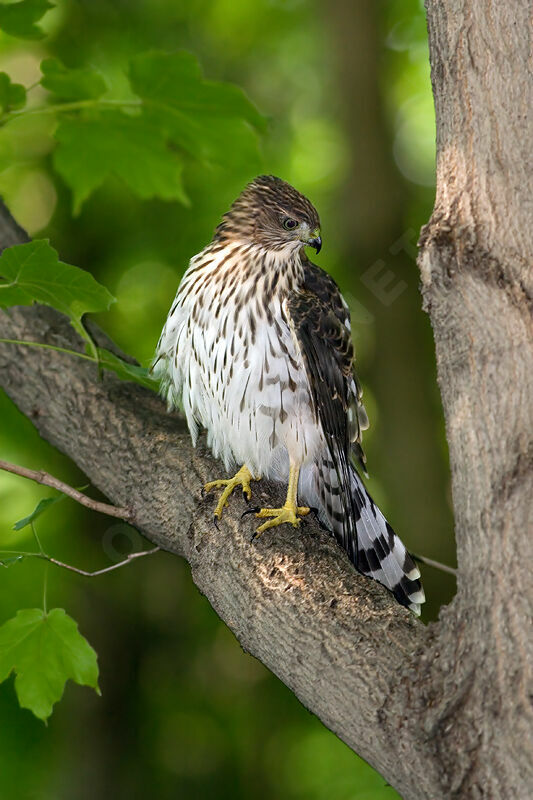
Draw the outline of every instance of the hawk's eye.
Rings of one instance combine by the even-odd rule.
[[[295,220],[291,218],[285,218],[283,221],[283,227],[288,230],[294,230],[297,226],[298,228],[298,222]]]

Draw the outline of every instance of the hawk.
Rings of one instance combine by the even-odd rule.
[[[321,249],[320,222],[314,206],[292,186],[275,176],[259,176],[246,187],[219,224],[210,243],[191,260],[181,282],[158,343],[153,370],[161,379],[161,390],[170,407],[182,407],[195,444],[200,428],[207,429],[207,441],[215,457],[223,459],[228,472],[240,467],[233,478],[208,482],[204,490],[222,489],[214,515],[219,520],[231,494],[239,485],[247,498],[252,498],[251,482],[266,477],[289,485],[283,507],[253,509],[263,521],[255,535],[286,522],[296,527],[312,508],[346,551],[357,570],[387,586],[399,602],[419,614],[424,597],[419,571],[408,552],[364,487],[356,465],[365,470],[361,431],[368,427],[360,386],[353,369],[354,350],[351,338],[349,310],[334,280],[306,257],[305,246]]]

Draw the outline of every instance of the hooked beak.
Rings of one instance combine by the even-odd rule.
[[[322,246],[322,240],[320,236],[319,235],[307,241],[307,245],[314,248],[317,255],[320,251]]]

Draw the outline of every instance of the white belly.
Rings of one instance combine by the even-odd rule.
[[[160,346],[167,354],[165,366],[185,413],[192,436],[196,439],[199,425],[207,430],[209,444],[215,456],[223,459],[228,469],[245,463],[254,475],[287,480],[290,460],[299,466],[313,461],[324,446],[323,436],[314,416],[308,381],[301,354],[290,330],[279,295],[271,296],[266,307],[267,293],[256,279],[254,286],[240,286],[238,296],[231,287],[219,281],[217,288],[204,285],[201,303],[190,291],[168,318]],[[249,299],[239,307],[237,298],[245,296],[250,287]],[[250,314],[255,319],[255,327],[250,321]]]

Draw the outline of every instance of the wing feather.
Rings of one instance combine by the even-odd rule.
[[[364,470],[364,457],[361,445],[361,431],[369,425],[361,398],[361,390],[353,371],[354,352],[351,339],[348,310],[334,281],[317,267],[306,261],[304,286],[289,298],[288,309],[291,325],[301,350],[306,368],[316,415],[326,438],[328,453],[321,456],[316,466],[316,493],[322,506],[321,517],[328,525],[355,565],[360,571],[384,584],[400,602],[419,614],[424,595],[419,579],[420,573],[405,548],[367,492],[355,468],[354,461],[358,459]]]
[[[362,390],[353,369],[354,351],[351,335],[349,310],[334,280],[324,271],[307,260],[305,265],[305,279],[303,287],[289,298],[288,307],[293,329],[302,351],[312,389],[315,406],[326,436],[345,451],[348,457],[354,455],[364,464],[365,458],[361,447],[362,431],[368,428],[368,419],[362,401]]]
[[[322,270],[309,262],[305,262],[305,281],[303,287],[289,298],[288,309],[292,327],[302,352],[311,388],[315,410],[325,436],[333,469],[336,474],[343,519],[341,537],[341,543],[357,566],[357,538],[355,522],[359,515],[351,491],[351,461],[355,457],[364,465],[364,457],[361,445],[361,430],[368,424],[361,398],[361,391],[353,373],[354,350],[351,338],[348,309],[334,280]]]

